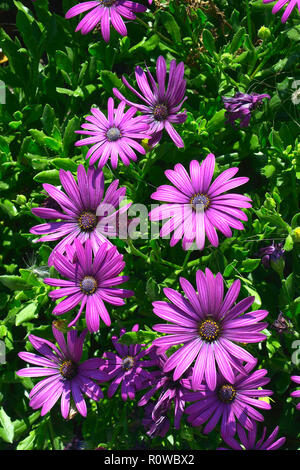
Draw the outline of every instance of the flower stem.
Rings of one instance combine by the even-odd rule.
[[[162,39],[168,43],[173,45],[173,42],[168,38],[158,31],[154,29],[153,30],[155,34],[156,34]],[[136,21],[139,23],[143,26],[148,30],[149,30],[149,25],[139,18],[137,16]]]
[[[246,6],[247,20],[248,32],[250,40],[251,44],[252,42],[252,32],[251,17],[251,13],[249,5],[249,0],[246,0]]]
[[[52,450],[56,450],[55,444],[54,433],[54,432],[51,420],[51,416],[50,416],[47,424],[48,424],[49,435],[51,444]]]

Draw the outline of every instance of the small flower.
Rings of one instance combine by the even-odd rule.
[[[150,355],[155,362],[157,369],[152,372],[153,376],[150,390],[141,398],[138,404],[140,406],[145,406],[158,390],[160,390],[160,395],[151,408],[146,409],[146,421],[145,426],[149,426],[149,431],[151,435],[156,434],[158,427],[160,430],[159,436],[161,436],[161,428],[163,428],[165,434],[169,428],[169,419],[165,416],[171,408],[172,404],[174,404],[174,425],[175,429],[180,429],[180,423],[184,410],[185,403],[183,399],[183,395],[186,390],[191,388],[191,369],[186,370],[183,378],[179,380],[174,380],[171,374],[164,371],[165,365],[168,359],[165,353],[157,348],[153,348]],[[151,416],[148,414],[150,409],[151,409]]]
[[[297,384],[299,384],[300,386],[300,376],[291,376],[291,380]],[[296,397],[299,398],[300,396],[300,389],[292,392],[291,395],[292,397]],[[299,410],[300,410],[300,402],[296,405],[296,409]]]
[[[160,416],[156,419],[153,418],[153,412],[155,407],[154,403],[150,402],[145,408],[145,415],[142,422],[146,430],[146,434],[151,438],[158,437],[164,437],[168,431],[170,426],[170,422],[168,416],[164,414],[160,414]]]
[[[148,355],[148,349],[141,349],[145,345],[134,344],[129,346],[118,343],[118,338],[113,335],[112,341],[117,353],[109,352],[105,352],[103,356],[103,361],[100,368],[103,372],[107,373],[108,380],[112,380],[108,390],[108,397],[111,398],[115,393],[120,384],[121,386],[121,396],[124,401],[126,401],[128,397],[132,401],[135,397],[135,393],[142,388],[144,388],[145,384],[150,383],[152,379],[152,374],[143,368],[152,366],[153,361],[144,360],[144,356]],[[123,328],[120,332],[120,338],[127,331]],[[138,325],[135,325],[132,329],[132,331],[138,331]]]
[[[283,245],[285,245],[281,242],[276,244],[273,240],[272,245],[266,247],[260,248],[259,253],[259,255],[262,259],[262,263],[265,268],[269,268],[271,267],[273,263],[278,263],[283,257],[285,250],[283,249]]]
[[[283,332],[290,333],[293,331],[293,326],[289,319],[284,318],[282,312],[280,312],[277,319],[271,324],[270,328],[274,329],[275,330],[280,334],[285,333]]]
[[[116,217],[116,213],[122,214],[127,211],[131,204],[128,204],[117,210],[115,210],[126,195],[126,188],[118,188],[119,180],[114,180],[107,189],[104,195],[104,176],[101,170],[96,170],[92,167],[85,171],[83,165],[79,165],[77,172],[77,184],[70,171],[65,171],[61,169],[59,173],[61,183],[65,192],[50,184],[44,184],[43,187],[50,197],[59,203],[61,210],[47,207],[41,207],[32,209],[33,214],[39,217],[49,219],[62,219],[57,222],[52,222],[34,226],[30,230],[31,234],[44,235],[36,241],[42,241],[42,242],[62,239],[56,246],[49,257],[48,264],[52,265],[56,253],[64,254],[66,250],[66,245],[73,245],[75,238],[83,242],[90,238],[94,251],[99,246],[104,243],[112,244],[108,241],[107,236],[117,236],[113,228],[111,231],[110,220]]]
[[[90,240],[87,240],[83,246],[79,240],[75,240],[75,251],[67,246],[71,260],[64,256],[60,253],[56,253],[53,262],[55,269],[64,277],[69,280],[50,278],[43,279],[45,283],[52,286],[60,287],[62,288],[50,292],[49,296],[54,300],[66,297],[53,309],[53,314],[60,316],[80,304],[80,308],[75,318],[68,326],[72,326],[76,324],[84,308],[86,308],[86,320],[87,326],[90,332],[96,332],[99,328],[99,315],[108,327],[111,323],[110,317],[106,308],[104,302],[119,306],[125,303],[123,299],[134,295],[133,291],[115,288],[115,286],[119,285],[128,280],[128,276],[119,276],[124,268],[123,256],[118,253],[116,247],[110,247],[104,244],[99,247],[93,259],[92,258],[92,245]]]
[[[119,34],[123,36],[127,36],[127,29],[122,17],[123,17],[127,20],[135,20],[136,16],[135,13],[145,12],[147,8],[145,6],[135,2],[127,0],[97,0],[93,1],[87,1],[79,4],[69,9],[65,16],[68,19],[90,10],[79,23],[75,31],[81,31],[82,34],[87,34],[92,30],[100,23],[101,27],[101,31],[103,38],[107,43],[110,39],[110,23],[114,27]]]
[[[222,97],[226,111],[226,115],[230,124],[234,127],[235,125],[235,120],[241,119],[240,123],[240,127],[247,127],[249,124],[251,116],[251,111],[257,108],[261,103],[262,99],[266,98],[270,99],[270,96],[267,94],[258,94],[256,93],[248,94],[237,92],[234,97]]]
[[[279,426],[276,427],[270,435],[264,442],[266,435],[266,427],[264,427],[262,436],[256,443],[257,430],[257,426],[255,422],[253,422],[253,429],[248,431],[248,437],[246,432],[242,426],[238,422],[237,427],[237,431],[241,444],[237,442],[235,438],[231,436],[227,436],[224,440],[232,449],[237,450],[276,450],[280,448],[285,443],[286,439],[284,436],[276,440],[279,430]]]
[[[221,437],[225,440],[230,436],[234,436],[236,432],[237,422],[244,428],[249,431],[254,430],[254,421],[263,421],[264,417],[255,408],[267,409],[271,408],[270,404],[258,398],[263,397],[267,397],[273,394],[273,391],[262,389],[263,386],[269,383],[270,379],[266,377],[267,370],[261,369],[251,373],[255,363],[245,365],[244,373],[235,373],[234,380],[230,383],[220,374],[218,374],[216,388],[212,391],[207,384],[201,385],[200,390],[196,392],[187,392],[183,397],[185,401],[196,401],[184,410],[188,415],[188,422],[193,426],[198,426],[207,423],[203,431],[204,435],[210,433],[221,419]]]
[[[87,116],[86,120],[90,122],[81,126],[84,130],[75,131],[76,133],[89,135],[91,136],[75,143],[75,146],[79,146],[93,144],[85,157],[90,159],[89,164],[92,165],[99,159],[98,167],[103,168],[110,157],[113,169],[117,169],[119,157],[127,167],[130,163],[130,159],[136,162],[137,158],[134,149],[143,155],[147,154],[144,148],[138,141],[151,136],[146,133],[149,127],[145,122],[145,118],[142,116],[133,117],[137,110],[136,108],[132,107],[124,114],[125,102],[121,102],[116,110],[114,108],[114,102],[113,98],[108,98],[108,120],[98,108],[91,108],[92,116]]]
[[[300,227],[296,227],[296,229],[295,227],[292,233],[292,236],[295,243],[300,243]]]
[[[239,280],[234,281],[223,300],[223,277],[219,272],[215,277],[207,267],[204,274],[200,269],[196,272],[197,293],[189,281],[184,278],[180,278],[180,283],[186,297],[171,288],[165,288],[164,293],[172,303],[161,301],[153,302],[154,314],[171,323],[154,325],[153,330],[167,334],[165,336],[155,339],[152,344],[166,350],[175,345],[183,345],[168,358],[164,366],[164,372],[168,372],[174,369],[173,379],[178,380],[183,374],[195,361],[192,378],[192,384],[194,391],[199,388],[204,378],[209,390],[215,390],[217,386],[217,365],[219,371],[229,383],[234,383],[235,379],[234,371],[238,370],[243,373],[241,362],[245,361],[253,364],[255,360],[251,354],[235,343],[255,343],[267,339],[261,332],[268,324],[260,321],[268,315],[267,310],[259,310],[245,313],[254,301],[254,297],[248,297],[235,304],[239,293],[241,284]]]
[[[190,175],[181,164],[176,164],[173,170],[164,171],[166,176],[174,186],[166,185],[159,186],[156,192],[151,195],[151,199],[168,202],[150,211],[149,217],[151,221],[169,219],[162,227],[160,233],[162,237],[174,232],[169,245],[173,246],[183,238],[182,245],[184,250],[189,249],[196,238],[196,245],[199,250],[203,250],[206,236],[214,247],[220,245],[216,229],[220,230],[226,237],[232,237],[231,227],[240,230],[244,229],[242,222],[248,220],[247,215],[239,208],[251,208],[251,199],[242,195],[231,193],[223,194],[227,191],[248,182],[249,178],[245,177],[232,178],[238,171],[237,167],[229,168],[223,172],[212,182],[215,165],[215,158],[214,154],[209,154],[201,164],[196,160],[190,161]]]
[[[29,335],[28,339],[36,350],[40,355],[28,352],[19,352],[19,357],[25,361],[38,366],[21,369],[15,373],[22,377],[47,377],[35,385],[29,394],[30,402],[30,406],[34,409],[42,408],[41,413],[41,417],[50,411],[57,401],[61,398],[61,413],[64,419],[68,418],[72,399],[74,400],[76,408],[81,415],[86,417],[87,413],[87,408],[83,394],[89,398],[98,401],[103,398],[103,394],[99,386],[94,381],[102,382],[107,380],[107,375],[99,370],[101,360],[96,358],[88,359],[80,364],[84,340],[88,330],[86,329],[78,336],[75,330],[69,331],[67,335],[67,344],[63,334],[52,326],[52,330],[59,347],[44,339],[33,335]]]
[[[63,450],[86,450],[87,448],[87,443],[81,438],[77,436],[74,436],[71,441],[66,444]]]
[[[276,2],[272,10],[272,13],[275,14],[286,5],[288,5],[287,6],[282,16],[281,21],[283,23],[285,23],[288,19],[294,8],[297,6],[300,13],[300,0],[263,0],[263,3],[266,4],[276,1]]]
[[[114,95],[121,100],[125,101],[128,105],[133,106],[146,116],[146,121],[150,127],[149,132],[153,135],[148,144],[154,146],[161,140],[163,128],[165,129],[177,147],[183,147],[184,143],[172,124],[179,124],[185,122],[187,117],[186,112],[179,113],[180,108],[187,97],[184,97],[186,88],[186,82],[183,78],[184,72],[184,64],[182,62],[177,65],[175,60],[171,60],[168,86],[165,86],[167,72],[165,59],[161,56],[157,59],[156,70],[157,84],[146,65],[148,78],[140,66],[136,67],[135,74],[138,86],[141,92],[136,91],[127,81],[124,76],[122,78],[123,82],[140,100],[145,101],[143,105],[134,103],[128,100],[122,95],[118,89],[113,88]]]

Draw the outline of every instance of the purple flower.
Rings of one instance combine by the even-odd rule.
[[[135,74],[138,86],[141,92],[136,91],[127,81],[124,76],[122,77],[123,83],[141,100],[146,104],[136,104],[128,100],[122,95],[118,89],[112,88],[116,97],[124,101],[129,105],[136,107],[139,111],[147,117],[146,121],[150,127],[149,132],[153,135],[149,143],[152,147],[157,144],[162,137],[162,131],[165,129],[177,147],[183,147],[184,144],[180,136],[171,124],[179,124],[185,122],[187,117],[186,112],[179,113],[180,108],[187,97],[184,97],[186,88],[186,82],[183,78],[184,72],[184,64],[182,62],[177,65],[175,60],[172,60],[170,64],[169,81],[166,89],[165,85],[167,72],[165,59],[161,56],[158,57],[156,65],[157,84],[146,65],[148,78],[140,66],[136,67]]]
[[[240,123],[240,127],[247,127],[249,124],[251,116],[251,111],[258,107],[263,99],[266,98],[270,99],[270,96],[267,94],[256,94],[258,93],[246,94],[241,92],[237,92],[234,97],[222,97],[226,111],[226,115],[230,124],[234,127],[235,125],[235,120],[241,119]]]
[[[291,380],[297,384],[299,384],[300,386],[300,376],[291,376]],[[292,398],[293,397],[300,397],[300,390],[296,390],[291,393]],[[300,410],[300,402],[296,405],[296,409]]]
[[[282,312],[280,312],[276,320],[272,323],[270,327],[279,333],[280,335],[285,332],[286,333],[292,333],[293,331],[293,326],[290,320],[284,317]]]
[[[136,13],[144,12],[147,8],[141,4],[128,0],[97,0],[95,1],[87,1],[79,4],[73,7],[66,13],[65,17],[68,19],[78,15],[89,10],[92,10],[84,16],[77,26],[76,32],[81,30],[81,34],[87,34],[92,30],[100,23],[101,25],[101,32],[104,40],[108,42],[110,38],[110,23],[114,27],[119,34],[123,36],[127,36],[127,29],[122,18],[123,17],[127,20],[136,20]]]
[[[40,355],[28,352],[19,352],[19,357],[25,361],[38,366],[21,369],[15,373],[22,377],[47,377],[35,385],[29,394],[30,402],[30,406],[34,409],[42,408],[41,413],[42,417],[49,411],[61,397],[61,414],[67,420],[69,413],[72,398],[78,411],[84,418],[87,414],[87,409],[83,394],[89,398],[98,401],[103,398],[103,394],[99,386],[93,381],[96,380],[102,382],[107,380],[107,375],[103,372],[99,370],[101,360],[96,358],[89,359],[81,363],[80,362],[84,340],[87,333],[87,328],[78,336],[75,330],[69,331],[67,335],[67,344],[63,334],[52,326],[53,334],[58,344],[59,349],[52,343],[42,338],[37,337],[33,335],[29,335],[29,340],[33,346]]]
[[[253,422],[253,429],[248,432],[248,437],[246,432],[242,426],[238,422],[237,427],[237,433],[240,440],[241,444],[232,436],[227,436],[224,440],[232,449],[237,450],[277,450],[285,443],[286,439],[285,437],[280,438],[275,440],[278,434],[279,430],[279,426],[276,427],[270,435],[264,442],[266,435],[266,427],[264,427],[262,437],[256,442],[257,431],[257,427],[255,422]]]
[[[275,243],[273,240],[272,245],[268,246],[269,247],[260,248],[259,253],[259,255],[262,259],[262,263],[265,268],[270,268],[271,264],[273,263],[277,263],[283,256],[285,251],[283,248],[284,243]]]
[[[266,377],[267,370],[260,369],[250,373],[255,364],[246,364],[244,373],[235,373],[234,379],[231,384],[219,373],[215,390],[211,390],[207,384],[202,385],[199,391],[195,392],[187,392],[184,396],[185,401],[195,401],[195,403],[187,407],[185,411],[188,415],[188,422],[194,426],[198,426],[207,423],[203,431],[204,435],[210,433],[221,419],[221,435],[224,440],[236,433],[236,420],[243,427],[249,431],[254,429],[254,421],[264,421],[263,415],[254,408],[271,409],[270,404],[258,398],[263,397],[267,397],[273,394],[273,391],[260,389],[271,380]]]
[[[281,20],[282,23],[285,23],[289,17],[295,7],[298,6],[299,13],[300,11],[300,0],[277,0],[272,10],[272,13],[275,14],[286,5],[287,5],[287,7],[284,12],[282,17]],[[263,0],[264,5],[265,4],[274,2],[276,0]]]
[[[156,192],[151,195],[151,199],[168,202],[150,211],[149,219],[155,221],[169,219],[162,227],[160,233],[162,237],[174,232],[169,245],[173,246],[183,237],[182,245],[184,250],[189,249],[195,239],[198,250],[203,250],[205,243],[205,234],[213,246],[218,246],[219,242],[216,229],[220,230],[226,237],[232,237],[231,227],[240,230],[244,229],[242,222],[248,220],[247,215],[238,208],[251,208],[251,199],[242,195],[232,193],[222,194],[231,189],[246,183],[250,179],[246,177],[231,178],[239,171],[237,167],[229,168],[223,172],[212,182],[215,165],[215,158],[214,154],[209,154],[200,165],[198,161],[194,160],[190,162],[190,176],[181,164],[176,164],[173,170],[164,171],[166,176],[174,186],[166,185],[159,186]]]
[[[140,406],[146,405],[159,389],[160,391],[160,395],[151,410],[151,420],[146,423],[151,428],[156,429],[157,425],[160,428],[163,422],[163,429],[167,432],[169,425],[167,427],[168,420],[165,415],[170,409],[174,402],[174,425],[176,429],[180,429],[180,423],[184,410],[185,403],[183,399],[183,395],[186,389],[191,389],[191,371],[189,368],[185,373],[184,378],[175,381],[170,373],[165,373],[164,369],[168,358],[164,352],[160,351],[156,348],[153,348],[151,352],[151,356],[155,362],[158,369],[152,372],[152,382],[150,390],[141,398],[138,404]],[[147,409],[146,412],[146,420],[150,418],[147,414]]]
[[[154,402],[150,402],[145,408],[145,415],[142,422],[146,430],[146,434],[151,438],[158,437],[164,437],[168,431],[170,426],[170,422],[168,417],[166,414],[162,414],[162,409],[161,413],[157,419],[153,418],[153,413],[155,406]]]
[[[113,335],[112,341],[117,353],[109,352],[104,352],[103,359],[100,369],[107,374],[108,380],[112,380],[108,390],[108,397],[111,398],[115,393],[121,383],[121,395],[124,402],[128,398],[132,400],[135,398],[135,393],[142,388],[144,388],[145,384],[151,382],[152,378],[152,374],[143,368],[153,365],[153,361],[143,360],[144,356],[148,354],[148,349],[141,349],[145,345],[134,344],[129,346],[118,343],[118,338]],[[123,328],[120,332],[120,338],[127,331]],[[135,325],[132,329],[132,331],[138,331],[138,325]]]
[[[66,297],[53,309],[53,314],[60,316],[80,304],[80,308],[75,318],[68,326],[72,326],[76,324],[84,308],[86,308],[86,320],[87,326],[90,332],[98,331],[99,327],[99,315],[108,327],[111,323],[110,317],[106,308],[104,302],[117,306],[124,305],[124,298],[134,295],[133,291],[124,289],[114,288],[128,280],[128,276],[119,276],[124,268],[123,256],[118,253],[116,247],[110,247],[104,244],[99,247],[93,259],[92,258],[92,245],[90,240],[86,240],[84,247],[79,240],[75,240],[75,251],[68,246],[67,247],[70,259],[60,253],[56,253],[53,262],[55,268],[66,280],[51,278],[45,278],[44,282],[49,285],[62,288],[50,292],[49,296],[54,300]]]
[[[79,134],[86,134],[91,136],[75,143],[78,146],[93,144],[85,157],[90,159],[89,164],[92,165],[99,159],[99,168],[104,167],[110,157],[113,169],[117,169],[119,157],[127,167],[130,163],[130,159],[136,161],[137,157],[133,149],[144,155],[146,152],[142,145],[137,140],[147,139],[151,137],[147,133],[149,126],[145,122],[144,116],[133,117],[137,110],[136,108],[132,107],[124,114],[125,102],[121,102],[116,110],[114,110],[114,102],[113,98],[108,98],[108,120],[98,108],[91,108],[92,116],[87,116],[86,120],[90,122],[89,124],[82,124],[82,128],[87,130],[74,131]]]
[[[104,242],[112,245],[107,238],[108,234],[115,237],[115,227],[112,227],[111,220],[116,218],[117,213],[123,214],[131,204],[129,204],[116,211],[115,210],[125,196],[126,192],[126,188],[118,188],[118,180],[114,180],[108,188],[104,197],[104,176],[102,170],[96,170],[92,167],[85,171],[83,165],[79,165],[77,172],[77,185],[73,176],[70,171],[60,170],[60,180],[65,192],[50,184],[44,184],[43,187],[46,191],[61,207],[61,211],[51,208],[40,207],[32,209],[33,214],[39,217],[49,219],[62,219],[62,221],[46,223],[32,227],[29,232],[39,235],[44,235],[37,241],[55,241],[63,238],[56,246],[49,257],[48,265],[52,265],[57,252],[58,253],[64,254],[66,249],[66,245],[73,245],[75,238],[83,242],[90,238],[94,250]]]
[[[267,327],[267,323],[259,322],[269,314],[266,310],[260,310],[244,313],[254,303],[254,297],[248,297],[235,304],[239,293],[241,284],[239,280],[234,281],[223,300],[223,278],[219,272],[215,277],[207,267],[204,274],[200,269],[196,274],[196,279],[198,294],[188,280],[180,277],[180,283],[186,297],[171,288],[165,288],[164,293],[171,303],[160,301],[153,302],[154,313],[161,318],[170,322],[169,324],[157,324],[152,329],[168,335],[153,340],[153,344],[165,350],[175,345],[183,345],[168,358],[164,366],[164,372],[168,372],[174,369],[173,379],[177,381],[195,360],[192,378],[192,385],[194,390],[198,390],[204,378],[210,390],[215,390],[217,386],[217,365],[220,372],[228,382],[234,383],[235,379],[234,370],[236,369],[243,373],[241,362],[245,361],[253,364],[256,360],[250,353],[234,343],[255,343],[267,339],[260,331]]]

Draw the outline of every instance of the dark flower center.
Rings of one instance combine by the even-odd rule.
[[[81,282],[80,283],[80,287],[82,292],[89,295],[94,293],[96,291],[97,287],[97,282],[95,278],[91,276],[85,276]]]
[[[97,218],[96,214],[90,211],[84,211],[80,216],[78,220],[79,226],[80,227],[82,231],[88,232],[93,230],[96,227],[97,223]]]
[[[132,368],[134,365],[134,358],[131,356],[125,356],[122,360],[122,366],[123,370],[127,370],[125,371],[132,369]]]
[[[229,384],[224,384],[226,385],[221,386],[218,392],[218,395],[221,401],[225,403],[229,403],[233,401],[236,395],[236,391],[233,386]]]
[[[114,4],[116,0],[100,0],[100,4],[104,5],[105,6],[110,6]]]
[[[154,118],[159,121],[161,121],[165,120],[168,116],[168,111],[167,106],[163,104],[160,104],[156,106],[153,111]]]
[[[106,135],[109,141],[116,141],[120,138],[121,134],[120,130],[114,126],[107,131]]]
[[[201,194],[197,193],[199,194],[196,194],[192,197],[190,202],[194,210],[198,211],[202,211],[206,208],[207,208],[210,202],[209,198],[205,195]]]
[[[60,367],[60,373],[62,377],[66,379],[70,379],[74,378],[77,373],[77,364],[73,363],[71,360],[67,360],[63,362]]]
[[[199,334],[201,338],[202,339],[207,342],[211,342],[215,341],[218,337],[220,333],[220,326],[213,320],[205,320],[200,324],[199,329]]]

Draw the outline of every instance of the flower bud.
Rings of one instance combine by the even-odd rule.
[[[271,33],[270,29],[264,26],[263,26],[259,29],[258,33],[258,37],[263,40],[267,40],[271,37]]]
[[[299,243],[300,243],[300,227],[297,227],[293,230],[292,235],[294,242]]]
[[[22,205],[26,204],[27,200],[26,196],[21,194],[18,194],[16,198],[16,202],[18,205]]]

